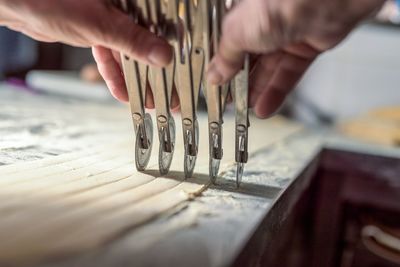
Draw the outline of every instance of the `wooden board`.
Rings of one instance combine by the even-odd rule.
[[[30,265],[91,250],[117,238],[127,231],[136,231],[141,227],[176,206],[191,199],[208,184],[208,152],[207,127],[201,127],[200,144],[201,148],[194,179],[183,181],[183,170],[182,139],[179,122],[178,124],[177,149],[170,175],[161,178],[157,171],[157,156],[158,146],[154,147],[149,169],[146,173],[138,173],[133,167],[133,142],[127,128],[125,134],[115,133],[113,140],[119,141],[106,144],[92,145],[78,152],[36,161],[6,166],[0,169],[0,214],[2,218],[0,222],[0,263],[7,265]],[[250,152],[259,151],[301,130],[299,126],[291,124],[279,118],[268,122],[254,120],[251,127]],[[228,116],[224,128],[224,160],[221,166],[221,173],[231,168],[234,161],[233,130],[233,118]],[[206,125],[206,116],[200,116],[200,126]]]

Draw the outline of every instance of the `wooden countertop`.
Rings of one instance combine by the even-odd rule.
[[[99,248],[53,262],[40,264],[40,266],[222,266],[232,265],[257,229],[264,226],[271,230],[278,227],[310,182],[307,173],[316,170],[316,157],[325,146],[366,153],[385,155],[400,158],[400,154],[398,150],[360,144],[320,130],[307,130],[292,123],[276,119],[271,122],[270,132],[265,135],[276,140],[267,148],[254,154],[246,167],[243,185],[238,191],[235,187],[233,167],[227,168],[217,185],[211,187],[199,197],[176,208],[141,227],[127,233]],[[0,85],[0,136],[0,165],[5,165],[45,158],[77,151],[122,138],[131,138],[132,129],[129,120],[129,113],[126,108],[113,102],[94,102],[39,95],[13,90],[5,85]],[[269,225],[259,225],[269,212],[274,212],[274,218]],[[279,134],[287,127],[298,127],[289,134]]]

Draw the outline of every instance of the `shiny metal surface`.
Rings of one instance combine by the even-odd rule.
[[[239,188],[242,181],[242,179],[244,171],[244,163],[239,162],[235,163],[237,164],[236,177],[236,184],[237,188]]]
[[[159,139],[160,143],[159,150],[159,170],[162,175],[166,175],[169,171],[173,157],[175,148],[175,138],[176,134],[175,129],[175,123],[173,117],[170,117],[168,125],[170,126],[167,128],[163,128],[159,129]]]
[[[248,160],[248,130],[249,126],[248,101],[249,77],[249,55],[246,55],[244,65],[242,69],[239,73],[235,78],[234,89],[234,99],[236,115],[235,126],[235,132],[236,130],[235,139],[235,158],[238,165],[237,176],[237,183],[239,187],[242,178],[244,165]]]
[[[188,131],[184,137],[185,154],[184,159],[184,169],[185,177],[192,177],[195,167],[197,156],[197,150],[196,152],[196,156],[192,156],[193,152],[193,151],[190,150],[194,148],[194,147],[198,147],[199,141],[199,126],[197,120],[196,120],[194,124],[194,135],[192,135],[192,132]]]
[[[136,168],[140,171],[144,171],[148,164],[152,150],[153,138],[153,126],[150,114],[145,114],[144,123],[139,125],[136,134],[135,157]],[[146,147],[142,146],[143,141],[149,145]]]
[[[209,167],[210,179],[213,184],[215,184],[217,180],[219,168],[220,168],[220,162],[222,161],[214,158],[210,158],[209,161]]]

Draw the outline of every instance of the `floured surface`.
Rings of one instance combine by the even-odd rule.
[[[99,103],[81,100],[68,99],[55,96],[45,96],[28,93],[0,83],[0,165],[4,165],[46,158],[57,155],[78,151],[104,143],[116,143],[130,133],[131,123],[127,123],[130,114],[126,112],[127,108],[114,102],[108,103]]]
[[[128,230],[132,233],[140,233],[143,227],[169,210],[187,201],[193,192],[200,190],[208,181],[208,146],[206,120],[205,116],[200,116],[200,153],[195,172],[195,178],[186,181],[182,180],[183,150],[179,119],[177,117],[177,148],[169,177],[158,177],[157,164],[158,146],[154,147],[148,173],[136,173],[133,162],[133,143],[130,124],[125,109],[119,108],[102,109],[95,107],[97,113],[87,126],[91,131],[79,138],[58,144],[67,147],[64,143],[81,144],[84,148],[71,154],[67,153],[56,157],[49,157],[39,161],[32,161],[10,165],[0,168],[0,236],[2,241],[0,245],[0,260],[2,264],[17,265],[32,264],[54,259],[62,259],[73,254],[90,252],[119,237]],[[254,120],[250,129],[250,152],[263,151],[270,145],[299,131],[300,127],[279,119],[266,122]],[[234,127],[233,118],[226,117],[224,128],[224,160],[221,165],[222,177],[230,180],[232,166],[234,159]],[[84,123],[86,114],[71,114],[68,118],[79,117]],[[137,246],[144,245],[150,240],[136,239]],[[51,141],[57,143],[56,135],[49,134]],[[47,143],[29,140],[36,146]],[[12,144],[3,142],[10,148]],[[77,105],[76,111],[82,109]],[[85,142],[90,145],[84,146]]]
[[[302,171],[320,150],[321,140],[316,136],[305,132],[284,137],[267,148],[262,149],[251,157],[246,169],[242,186],[238,191],[235,186],[234,175],[234,167],[227,166],[227,171],[218,181],[217,185],[211,187],[199,197],[185,205],[181,205],[162,215],[158,219],[148,223],[135,231],[130,232],[109,245],[64,261],[45,265],[47,267],[58,267],[81,266],[93,267],[138,266],[176,266],[209,267],[229,266],[244,246],[255,229],[260,228],[260,220],[269,210],[282,193],[293,183]],[[283,130],[278,127],[269,127],[269,135],[273,136]]]
[[[133,142],[126,141],[123,145],[104,146],[100,149],[93,149],[94,153],[75,154],[73,159],[68,154],[52,160],[27,163],[31,166],[28,171],[20,164],[21,171],[11,165],[0,169],[1,184],[0,195],[0,212],[2,219],[0,223],[0,237],[3,241],[0,245],[0,263],[14,265],[33,263],[51,258],[58,257],[96,247],[113,238],[126,230],[149,221],[161,213],[188,199],[188,193],[200,190],[203,185],[202,181],[184,182],[180,177],[162,178],[155,175],[138,173],[134,168],[132,153]],[[155,169],[155,161],[153,157],[150,169]]]

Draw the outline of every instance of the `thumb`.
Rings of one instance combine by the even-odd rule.
[[[267,1],[263,0],[243,0],[232,9],[226,16],[223,22],[222,35],[219,46],[218,52],[213,59],[209,66],[207,76],[208,81],[213,84],[223,84],[230,80],[239,70],[242,66],[245,52],[260,53],[266,53],[275,50],[278,46],[276,41],[272,41],[272,34],[270,28],[268,14],[269,15]]]
[[[98,42],[103,46],[113,50],[118,51],[134,59],[142,62],[148,64],[160,67],[163,67],[169,64],[172,59],[173,53],[172,47],[168,43],[166,40],[157,36],[146,29],[134,23],[132,19],[127,15],[116,10],[111,12],[111,17],[106,30],[100,36]]]

